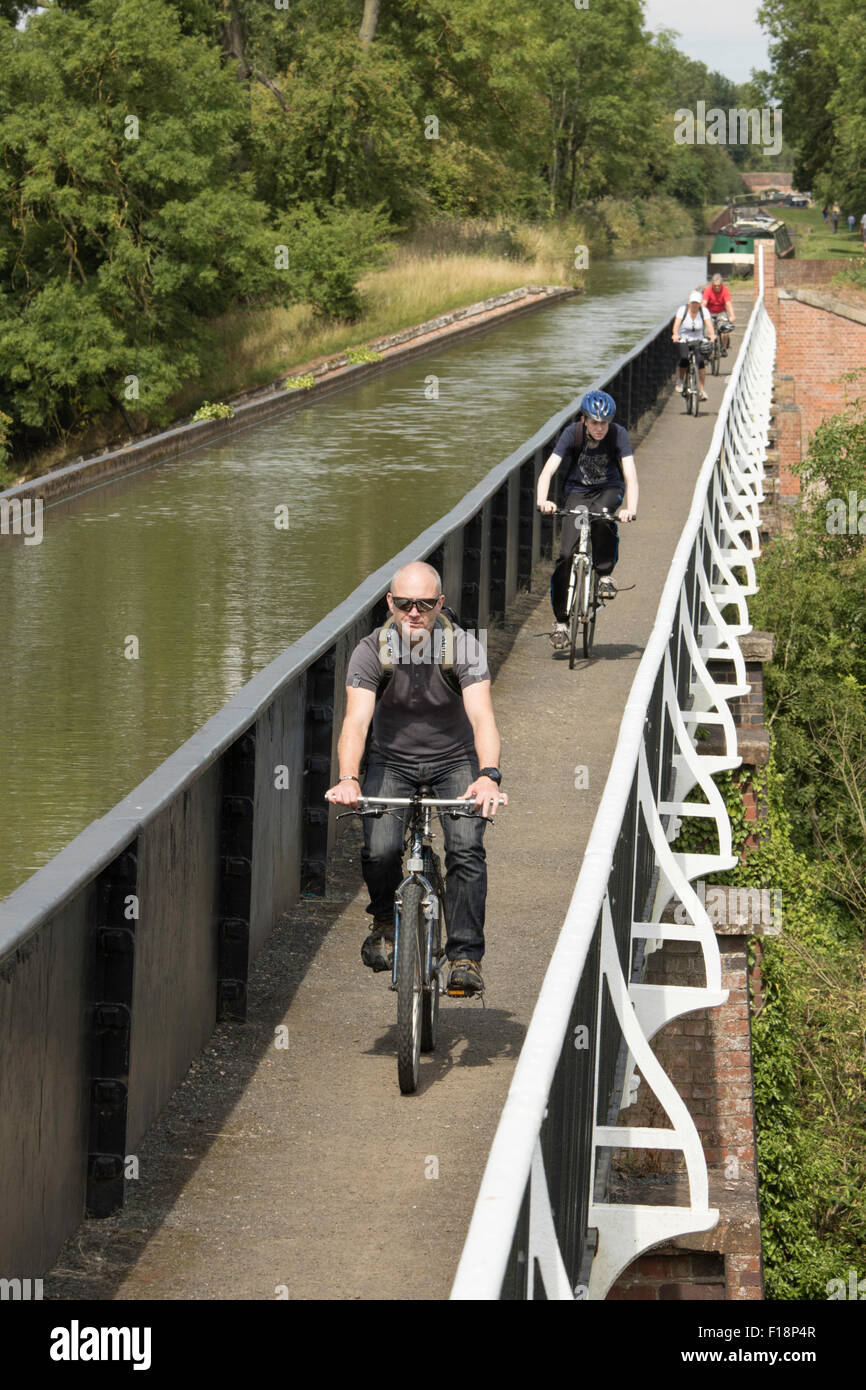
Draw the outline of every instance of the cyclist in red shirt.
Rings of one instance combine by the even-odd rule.
[[[713,316],[725,314],[732,326],[735,322],[735,314],[729,289],[723,282],[721,274],[717,272],[703,293],[703,304]],[[730,341],[730,334],[722,332],[720,335],[721,339],[722,354],[726,356]]]

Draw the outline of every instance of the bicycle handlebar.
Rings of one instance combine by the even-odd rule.
[[[459,807],[465,810],[471,805],[473,813],[475,809],[474,802],[468,802],[466,798],[440,799],[416,797],[368,797],[362,796],[357,799],[363,805],[402,806]]]
[[[361,809],[351,809],[338,814],[337,820],[351,815],[381,817],[389,810],[401,807],[436,808],[453,818],[463,817],[475,817],[478,813],[478,807],[474,801],[469,801],[465,798],[443,799],[412,797],[368,797],[360,796],[358,800]]]
[[[550,513],[546,513],[546,515],[561,517],[576,515],[586,512],[591,519],[603,519],[615,525],[617,521],[616,515],[612,514],[605,508],[600,511],[593,511],[583,505],[572,509],[558,509],[554,512]],[[636,515],[632,520],[637,520]]]

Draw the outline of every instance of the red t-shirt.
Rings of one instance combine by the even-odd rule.
[[[731,296],[728,288],[724,285],[717,291],[710,284],[703,293],[703,302],[711,314],[718,314],[725,311],[725,306],[731,303]]]

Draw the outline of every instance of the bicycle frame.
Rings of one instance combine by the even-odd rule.
[[[584,657],[588,659],[591,654],[597,612],[600,605],[597,596],[598,579],[592,551],[591,524],[592,520],[605,520],[613,526],[616,520],[605,507],[599,512],[591,511],[585,503],[558,514],[578,517],[579,538],[573,554],[569,579],[566,620],[570,634],[569,669],[574,669],[578,626],[581,626]]]
[[[423,905],[427,924],[424,981],[424,987],[429,989],[435,972],[440,994],[445,992],[444,973],[440,964],[433,961],[434,922],[439,913],[439,885],[432,884],[424,873],[424,850],[432,850],[432,813],[435,808],[448,808],[455,814],[475,814],[464,799],[446,799],[415,797],[363,797],[359,799],[364,807],[382,807],[381,815],[385,810],[404,806],[412,808],[412,814],[406,827],[404,842],[409,851],[406,864],[408,872],[395,891],[395,931],[391,989],[396,991],[402,905],[404,891],[410,883],[417,882],[424,892]]]
[[[578,557],[584,556],[589,559],[591,570],[594,566],[591,544],[591,521],[595,519],[615,523],[615,517],[605,509],[593,513],[586,505],[580,505],[574,508],[558,512],[560,516],[580,516],[578,544],[573,551],[568,594],[568,615],[570,615],[575,596],[575,577]]]

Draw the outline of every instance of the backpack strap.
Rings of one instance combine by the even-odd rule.
[[[376,696],[377,700],[383,695],[393,677],[402,638],[395,618],[392,613],[380,628],[378,640],[379,656],[382,674]],[[436,663],[440,668],[443,677],[454,694],[463,695],[455,667],[454,650],[455,624],[444,607],[437,616],[437,624],[431,637],[439,633],[441,658]]]

